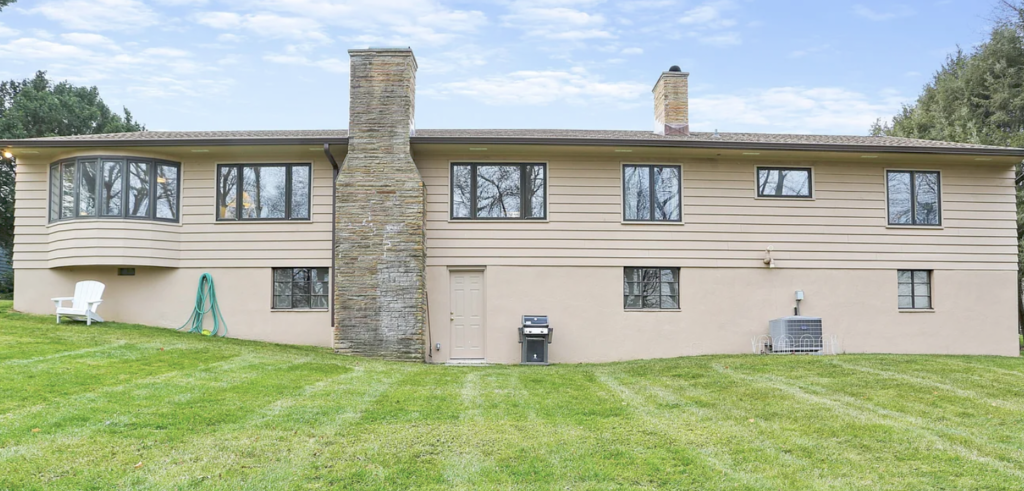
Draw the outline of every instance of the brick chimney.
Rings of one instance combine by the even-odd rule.
[[[335,309],[334,347],[336,352],[398,360],[425,361],[424,330],[426,320],[424,215],[425,211],[425,187],[411,155],[410,136],[414,127],[415,74],[417,65],[411,49],[371,49],[351,50],[349,143],[347,153],[335,184],[335,211],[334,289]]]
[[[671,136],[685,136],[690,134],[688,116],[688,73],[683,71],[677,66],[672,66],[669,70],[662,73],[653,89],[655,109],[655,134]]]

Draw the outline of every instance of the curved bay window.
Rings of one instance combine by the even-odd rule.
[[[50,165],[50,187],[49,222],[77,219],[106,218],[123,218],[179,222],[180,163],[147,158],[91,156],[60,161]]]

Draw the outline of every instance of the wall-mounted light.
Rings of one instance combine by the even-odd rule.
[[[741,154],[751,156],[757,156],[761,154],[758,152],[744,152]]]
[[[13,154],[10,151],[6,150],[3,153],[4,158],[8,159],[12,159],[13,158]]]

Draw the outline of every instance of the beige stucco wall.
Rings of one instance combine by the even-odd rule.
[[[274,311],[270,308],[272,295],[272,268],[166,268],[138,267],[135,276],[117,276],[117,267],[88,266],[50,269],[15,269],[16,290],[14,306],[17,311],[51,315],[55,312],[52,297],[73,296],[76,281],[95,280],[107,285],[97,313],[106,320],[173,328],[181,327],[188,319],[194,306],[199,277],[203,273],[210,273],[214,279],[218,303],[228,327],[229,337],[289,344],[332,346],[330,313],[326,310],[304,311]],[[212,315],[207,315],[204,324],[205,329],[213,329]]]
[[[522,314],[547,314],[555,331],[549,354],[554,363],[596,362],[723,353],[752,353],[752,338],[768,333],[768,320],[793,314],[795,290],[803,290],[806,296],[800,307],[803,315],[823,317],[823,333],[838,336],[840,350],[849,353],[905,353],[1017,355],[1015,272],[939,270],[934,272],[934,312],[900,312],[897,308],[897,272],[888,270],[863,270],[684,268],[680,274],[680,311],[628,312],[623,310],[622,267],[535,267],[495,266],[485,268],[485,359],[492,363],[517,363],[520,358],[517,329]],[[432,266],[428,272],[432,343],[442,343],[441,351],[434,350],[431,361],[446,362],[450,345],[448,267]]]

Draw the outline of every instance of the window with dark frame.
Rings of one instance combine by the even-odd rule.
[[[757,167],[757,197],[799,198],[812,198],[812,170],[808,168],[762,167]]]
[[[309,220],[311,215],[311,164],[222,164],[217,166],[217,199],[216,220],[223,221],[274,220]]]
[[[328,296],[330,291],[329,282],[329,268],[273,268],[273,309],[310,310],[329,309],[329,304]]]
[[[681,165],[623,165],[622,187],[623,199],[623,217],[624,221],[665,222],[681,222],[682,212],[682,196]]]
[[[889,170],[886,175],[888,210],[888,225],[936,226],[941,225],[941,199],[940,174],[936,171],[903,171]]]
[[[542,220],[547,218],[546,201],[546,164],[538,163],[456,163],[451,165],[451,218],[457,220]]]
[[[926,270],[898,270],[898,305],[899,309],[932,309],[932,290],[931,286],[932,282],[932,271]]]
[[[624,272],[624,309],[629,310],[674,310],[679,309],[679,268],[643,268],[625,267]]]
[[[54,163],[50,166],[49,222],[89,218],[124,218],[174,222],[179,221],[180,173],[180,163],[152,159],[106,156],[87,156]]]

